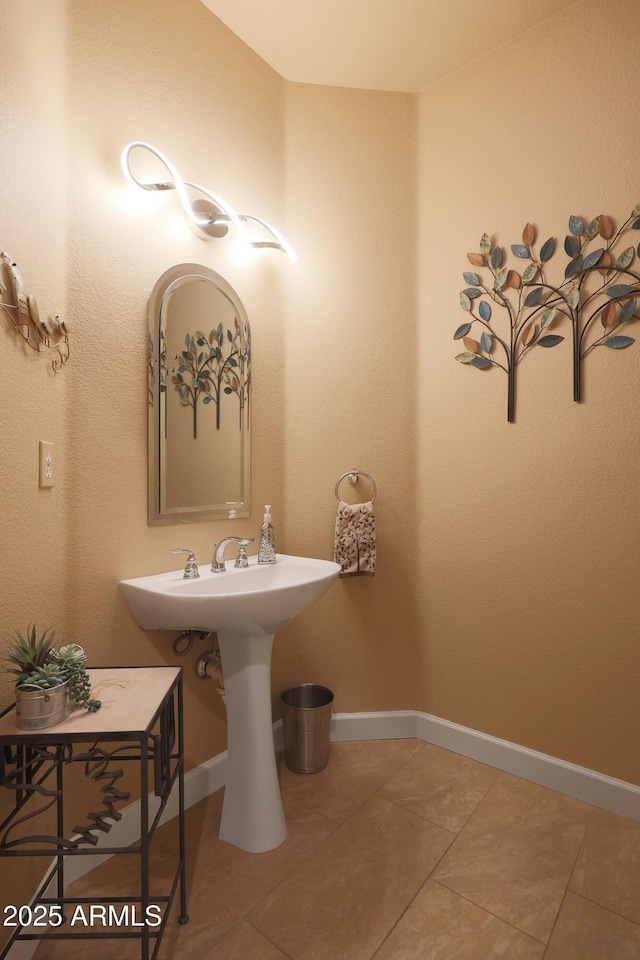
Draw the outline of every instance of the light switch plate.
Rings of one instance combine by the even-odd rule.
[[[53,443],[46,441],[39,441],[39,486],[42,488],[52,487],[54,482],[54,460]]]

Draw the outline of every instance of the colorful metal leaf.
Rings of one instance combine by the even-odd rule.
[[[476,356],[470,361],[471,365],[479,369],[488,369],[493,365],[491,360],[481,356]]]
[[[494,270],[498,270],[501,266],[503,261],[503,251],[501,247],[497,246],[493,251],[491,258],[491,265]]]
[[[640,218],[637,218],[632,225],[632,229],[636,230],[640,229]]]
[[[617,311],[616,303],[610,300],[605,306],[600,315],[600,320],[602,325],[605,330],[616,323]]]
[[[512,244],[511,249],[512,253],[517,257],[521,259],[530,259],[530,252],[528,247],[521,244]]]
[[[497,293],[503,288],[507,281],[507,278],[509,273],[508,269],[504,268],[497,273],[494,282],[494,289]]]
[[[593,239],[597,235],[599,231],[600,219],[600,215],[591,221],[586,228],[585,232],[585,236],[589,239]]]
[[[575,236],[568,234],[565,238],[564,245],[564,249],[569,257],[574,258],[580,253],[580,242]]]
[[[602,215],[599,220],[598,232],[603,239],[610,239],[615,230],[615,226],[611,217],[604,215]]]
[[[624,270],[630,266],[635,256],[635,251],[633,245],[624,250],[617,258],[615,265],[617,269]]]
[[[522,280],[524,283],[528,283],[532,281],[535,277],[538,271],[538,265],[535,263],[530,263],[526,268],[522,276]]]
[[[555,307],[551,307],[543,312],[541,319],[541,329],[543,330],[550,326],[553,321],[554,321],[557,311]]]
[[[578,306],[580,297],[580,289],[577,287],[571,287],[565,294],[565,298],[569,306],[574,309]]]
[[[523,230],[522,237],[522,241],[525,246],[529,247],[535,242],[536,232],[534,227],[531,223],[527,223]]]
[[[480,343],[473,338],[466,335],[463,339],[463,343],[467,350],[468,351],[478,355],[481,351],[481,347]]]
[[[637,304],[637,299],[633,298],[625,303],[621,308],[619,318],[620,323],[626,322],[634,316]]]
[[[582,255],[579,256],[570,261],[565,270],[565,279],[568,279],[574,276],[582,269],[583,259]]]
[[[520,275],[517,271],[513,270],[508,270],[506,285],[515,289],[519,289],[521,287],[522,279]]]
[[[627,336],[613,336],[604,341],[604,346],[614,349],[622,349],[632,345],[635,341],[635,339]]]
[[[606,276],[610,269],[613,265],[613,260],[608,250],[605,250],[602,255],[599,261],[598,266],[598,271],[602,276]]]
[[[528,293],[525,299],[524,303],[526,307],[534,306],[538,304],[544,292],[544,288],[538,287]]]
[[[474,287],[467,287],[463,292],[469,299],[473,299],[481,296],[482,292],[481,290]]]
[[[585,227],[583,220],[580,217],[571,215],[569,218],[569,229],[570,233],[577,237],[582,235],[584,233]]]
[[[483,352],[490,353],[493,346],[493,339],[486,331],[482,333],[480,341]]]
[[[486,259],[483,255],[475,253],[467,253],[467,258],[472,265],[477,266],[486,266]]]
[[[593,268],[600,260],[604,252],[604,248],[599,248],[589,253],[585,258],[584,256],[582,267],[585,270]]]
[[[627,284],[619,284],[617,285],[613,285],[606,290],[606,294],[611,298],[620,298],[628,295],[633,292],[633,285]]]
[[[551,237],[544,243],[540,251],[540,259],[543,263],[549,260],[555,251],[555,247],[556,243],[555,238]]]
[[[465,364],[470,364],[476,356],[474,353],[467,351],[463,352],[463,353],[456,355],[455,359],[459,362]]]
[[[463,277],[466,283],[473,286],[478,286],[481,282],[480,277],[476,273],[470,272],[464,272]]]
[[[460,307],[461,306],[463,310],[467,311],[471,311],[472,307],[471,301],[465,292],[461,292],[459,296]]]
[[[490,304],[486,301],[482,300],[478,307],[478,311],[480,316],[485,322],[489,322],[491,318],[492,313]]]
[[[538,340],[537,345],[547,348],[552,347],[558,344],[564,340],[564,337],[556,335],[546,335]]]
[[[461,339],[468,334],[471,328],[472,324],[469,322],[463,324],[458,327],[454,334],[453,339],[456,340]]]
[[[528,346],[534,340],[537,333],[537,327],[535,323],[529,323],[524,329],[522,333],[522,341],[524,346]]]
[[[490,236],[486,233],[484,233],[481,239],[479,248],[481,253],[486,255],[490,253],[491,249],[491,240]]]

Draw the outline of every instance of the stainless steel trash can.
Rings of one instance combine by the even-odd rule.
[[[310,683],[304,683],[287,689],[281,693],[284,745],[284,757],[287,768],[297,773],[310,774],[321,770],[328,764],[330,749],[330,728],[334,695],[332,691],[323,686]]]

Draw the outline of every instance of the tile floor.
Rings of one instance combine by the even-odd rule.
[[[290,834],[279,849],[260,855],[247,854],[217,839],[222,791],[187,811],[189,924],[181,928],[172,916],[159,954],[162,960],[468,960],[640,960],[640,825],[418,740],[333,743],[329,766],[318,775],[295,775],[280,764],[280,778]],[[39,945],[36,960],[133,960],[139,956],[139,944],[109,941]],[[124,895],[133,884],[130,858],[116,857],[74,884],[74,896]],[[175,848],[175,829],[169,823],[159,831],[154,844],[154,893],[164,892]]]

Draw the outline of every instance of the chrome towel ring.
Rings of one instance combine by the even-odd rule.
[[[340,502],[339,492],[339,486],[347,477],[352,485],[358,483],[358,477],[361,476],[368,480],[372,487],[373,494],[372,492],[371,503],[375,501],[377,494],[377,489],[376,484],[372,477],[364,471],[353,469],[342,474],[335,485],[335,496],[338,503]]]

